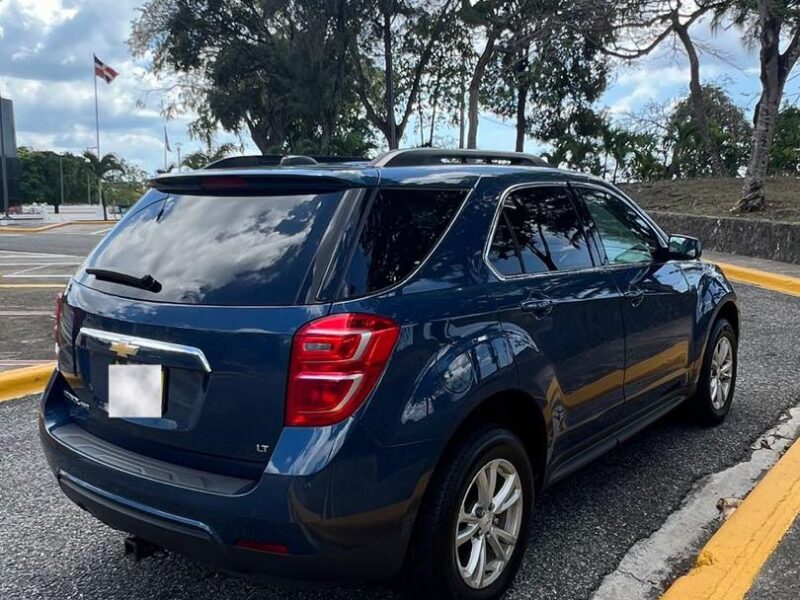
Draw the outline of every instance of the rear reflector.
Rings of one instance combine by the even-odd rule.
[[[64,295],[63,292],[59,292],[56,297],[54,317],[55,321],[54,328],[54,350],[57,358],[58,358],[60,341],[60,327],[63,308]]]
[[[397,341],[400,329],[394,321],[385,317],[363,314],[346,313],[327,317],[311,322],[298,331],[293,341],[285,421],[289,426],[323,426],[337,423],[352,415],[364,402],[380,378]]]
[[[238,540],[235,544],[237,547],[249,550],[275,554],[289,554],[288,548],[284,545],[244,540]]]

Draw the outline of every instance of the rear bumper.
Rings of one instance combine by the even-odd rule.
[[[254,577],[331,581],[387,579],[397,574],[401,568],[422,488],[423,473],[411,478],[416,469],[399,469],[391,463],[400,455],[407,464],[409,457],[421,456],[422,448],[377,451],[363,429],[352,430],[335,457],[319,463],[320,469],[297,476],[273,465],[256,481],[245,487],[199,489],[194,483],[202,472],[186,473],[178,466],[182,479],[168,483],[165,476],[157,477],[153,460],[142,457],[148,469],[123,465],[135,459],[119,447],[115,452],[107,440],[95,440],[99,455],[87,451],[92,441],[75,434],[76,425],[66,414],[60,400],[60,375],[56,372],[43,396],[39,419],[41,440],[49,464],[66,496],[110,527],[136,535],[209,566]],[[238,541],[256,542],[287,549],[278,553],[238,548]],[[60,435],[65,427],[74,437]],[[280,454],[280,441],[273,454]]]

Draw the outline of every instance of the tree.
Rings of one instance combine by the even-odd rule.
[[[84,151],[83,156],[87,163],[87,167],[94,178],[98,183],[98,192],[103,210],[103,218],[107,220],[106,197],[103,191],[103,182],[107,175],[116,172],[124,175],[125,168],[119,158],[112,154],[106,154],[101,158],[89,151]]]
[[[760,210],[765,205],[764,182],[768,169],[771,149],[775,136],[785,85],[800,56],[800,7],[797,0],[740,0],[733,6],[733,23],[755,32],[759,47],[761,92],[755,111],[752,144],[741,196],[733,208],[733,212],[748,212]],[[781,50],[781,39],[787,40],[785,48]]]
[[[770,150],[769,173],[775,175],[789,175],[796,176],[800,175],[800,107],[789,106],[780,111],[774,139]]]
[[[694,118],[694,128],[705,149],[714,176],[725,176],[727,172],[710,127],[701,85],[699,56],[689,29],[703,16],[727,10],[732,0],[696,0],[689,2],[682,0],[629,0],[622,3],[615,26],[617,33],[613,38],[614,42],[605,48],[606,54],[627,60],[633,60],[650,54],[666,40],[674,35],[684,48],[690,67],[690,103]],[[633,39],[633,44],[629,41],[619,44],[617,40],[629,40]]]
[[[325,154],[334,150],[357,154],[372,146],[368,128],[359,115],[359,104],[354,92],[354,65],[348,49],[353,17],[352,2],[340,0],[147,0],[134,24],[130,44],[135,56],[152,57],[152,68],[156,74],[173,78],[176,82],[165,90],[165,111],[169,114],[183,110],[195,110],[199,115],[189,131],[208,143],[218,126],[235,133],[247,131],[262,153],[309,151]]]
[[[226,143],[214,148],[209,146],[204,149],[200,149],[185,155],[181,161],[181,165],[193,170],[200,169],[211,163],[222,159],[228,156],[234,152],[236,148],[235,144]]]
[[[746,163],[752,131],[743,110],[735,104],[722,88],[715,85],[704,85],[701,89],[702,102],[704,106],[705,118],[702,124],[697,119],[693,92],[678,102],[669,117],[667,137],[673,143],[673,157],[671,175],[679,177],[704,177],[716,175],[716,168],[700,133],[705,126],[713,141],[716,156],[722,161],[724,172],[735,175]]]
[[[581,119],[606,88],[609,65],[599,46],[612,33],[608,26],[614,3],[601,0],[591,5],[560,0],[520,0],[506,5],[506,14],[495,13],[492,22],[500,30],[485,84],[482,88],[482,102],[497,114],[516,119],[516,150],[523,151],[525,135],[530,134],[544,141],[552,141],[568,134],[572,119]]]
[[[452,26],[457,14],[460,0],[353,0],[349,23],[349,54],[355,65],[355,89],[370,124],[383,134],[390,149],[397,148],[418,102],[424,75],[432,76],[432,66],[437,65],[433,57],[455,40],[447,34],[453,32]]]

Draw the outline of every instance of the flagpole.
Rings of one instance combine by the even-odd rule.
[[[101,156],[100,151],[100,139],[99,116],[98,93],[97,80],[97,76],[95,64],[93,60],[93,65],[92,69],[94,85],[95,112],[96,120],[96,146],[97,156],[99,160]],[[93,59],[97,58],[93,56]]]
[[[99,111],[96,63],[96,56],[93,54],[93,64],[92,69],[94,85],[95,105],[96,127],[96,149],[98,162],[102,160],[100,145]],[[103,220],[107,220],[107,212],[105,200],[102,189],[102,177],[98,175],[98,194],[103,210]]]

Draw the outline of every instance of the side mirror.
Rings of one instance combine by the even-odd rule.
[[[700,240],[696,238],[682,235],[670,235],[669,239],[668,258],[674,260],[692,260],[699,259],[702,254],[702,244]]]

